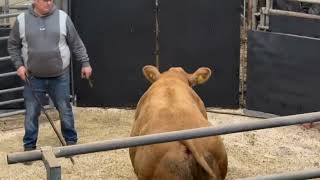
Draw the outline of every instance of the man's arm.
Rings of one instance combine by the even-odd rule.
[[[11,61],[12,61],[17,71],[18,76],[23,80],[25,80],[26,69],[24,66],[23,60],[21,54],[21,49],[22,47],[19,29],[19,24],[18,20],[16,20],[14,25],[12,28],[8,41],[8,52],[11,57]]]
[[[11,61],[12,61],[16,69],[20,68],[19,67],[24,65],[23,62],[21,54],[21,48],[22,48],[20,35],[19,28],[19,24],[18,20],[16,20],[14,26],[13,26],[11,31],[10,34],[8,41],[8,52],[11,57]]]
[[[74,26],[74,25],[69,16],[68,15],[66,23],[67,25],[67,41],[70,48],[72,52],[75,56],[76,60],[81,62],[82,63],[82,67],[85,67],[90,66],[89,59],[86,48],[85,47],[77,31]]]
[[[69,16],[68,15],[66,23],[67,29],[67,41],[70,48],[72,52],[75,56],[76,60],[81,62],[82,63],[81,76],[83,78],[87,78],[88,80],[92,73],[92,69],[89,62],[89,58],[87,52],[87,51],[74,25]]]

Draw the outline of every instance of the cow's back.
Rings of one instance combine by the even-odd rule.
[[[134,148],[130,148],[130,156],[135,172],[140,180],[145,179],[215,179],[214,177],[210,176],[198,162],[203,158],[217,178],[216,179],[224,179],[227,168],[227,156],[222,142],[219,137],[209,137],[185,141],[181,141],[151,145]],[[208,122],[204,105],[202,101],[196,93],[186,83],[182,82],[178,79],[170,78],[167,79],[163,78],[150,87],[141,98],[137,106],[134,125],[132,129],[131,136],[137,136],[174,131],[211,126]],[[195,154],[199,155],[195,159]]]

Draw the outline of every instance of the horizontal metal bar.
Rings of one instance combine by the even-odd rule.
[[[320,4],[320,0],[291,0],[289,1],[301,2],[312,3],[316,4]]]
[[[8,72],[10,73],[6,73],[0,74],[0,78],[5,77],[7,77],[17,75],[17,72]]]
[[[238,179],[239,180],[300,180],[311,179],[320,177],[320,169],[311,169],[313,170],[308,170],[298,171],[286,173],[275,174],[263,176],[259,176],[246,178]]]
[[[9,36],[3,36],[5,37],[0,37],[0,41],[4,40],[8,40],[9,38]]]
[[[16,111],[15,111],[3,113],[0,114],[0,118],[8,117],[11,116],[20,114],[24,114],[25,112],[25,110],[18,110]]]
[[[19,91],[24,89],[23,85],[22,87],[13,88],[0,90],[0,94],[4,94],[5,93]]]
[[[6,56],[4,57],[0,57],[0,63],[2,61],[6,61],[11,59],[11,57],[10,56]]]
[[[15,9],[20,10],[24,10],[28,9],[30,5],[12,5],[14,6],[9,6],[9,9]]]
[[[14,115],[25,114],[25,110],[26,112],[25,108],[24,110],[18,110],[10,112],[5,113],[1,113],[0,116],[1,119],[2,118],[9,117]],[[47,109],[51,109],[52,107],[48,105],[47,105],[43,108]],[[6,120],[2,120],[0,119],[0,121],[8,121],[5,119]]]
[[[6,14],[2,14],[0,15],[0,19],[12,17],[15,17],[19,15],[20,14],[22,13],[20,12],[18,13],[14,13]]]
[[[142,136],[130,137],[119,139],[109,140],[86,144],[74,145],[73,146],[59,147],[54,148],[55,156],[58,157],[62,157],[74,155],[91,153],[119,149],[133,147],[152,144],[162,143],[181,140],[212,136],[242,132],[256,130],[261,129],[272,128],[291,125],[298,124],[315,122],[320,120],[320,112],[310,113],[297,115],[278,117],[255,122],[244,123],[240,123],[215,127],[198,128],[196,129],[168,132],[157,134],[148,135]],[[21,152],[11,153],[7,155],[7,160],[8,164],[12,164],[22,162],[41,160],[41,150],[33,150],[35,151]]]
[[[264,26],[258,25],[258,29],[264,30],[268,30],[269,28],[269,26]]]
[[[320,20],[320,16],[318,15],[308,14],[296,12],[286,11],[282,10],[270,9],[269,10],[265,9],[266,10],[262,12],[268,15],[287,16],[299,17],[302,18],[311,19],[315,19]]]
[[[15,103],[24,102],[24,98],[20,98],[18,99],[17,99],[5,101],[0,102],[0,106],[11,104]]]
[[[18,99],[17,99],[5,101],[0,102],[0,106],[7,105],[7,104],[11,104],[15,103],[24,102],[24,98],[20,98]],[[47,94],[44,96],[47,98],[50,96]]]

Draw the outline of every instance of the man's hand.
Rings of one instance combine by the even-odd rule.
[[[92,69],[91,66],[87,66],[89,67],[82,67],[81,72],[81,78],[84,78],[89,79],[89,77],[90,77],[92,73]]]
[[[27,71],[25,67],[24,66],[20,66],[17,70],[17,74],[24,82],[26,79],[26,73]]]

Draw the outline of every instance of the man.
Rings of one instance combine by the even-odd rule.
[[[48,93],[59,113],[61,121],[61,130],[64,138],[68,145],[77,144],[77,133],[74,126],[74,119],[69,95],[70,91],[70,73],[69,69],[71,52],[75,55],[75,59],[82,63],[81,77],[88,79],[91,75],[92,71],[86,49],[75,28],[71,20],[65,12],[58,10],[52,0],[35,0],[29,10],[19,15],[11,31],[8,43],[8,51],[14,65],[17,69],[17,73],[20,78],[25,81],[24,91],[23,93],[25,101],[26,110],[25,119],[25,134],[23,140],[24,146],[24,150],[27,151],[36,149],[36,145],[39,127],[38,122],[38,118],[40,114],[40,105],[37,101],[36,97],[43,99],[46,93]]]

